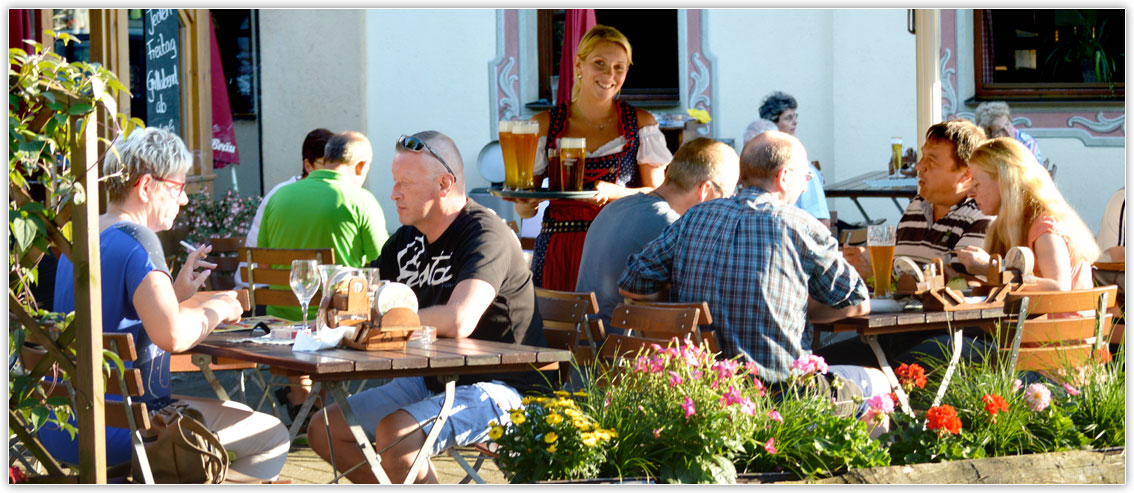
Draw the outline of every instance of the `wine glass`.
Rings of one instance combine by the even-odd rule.
[[[318,290],[320,286],[320,278],[317,268],[317,260],[293,260],[291,265],[290,278],[290,284],[291,288],[301,305],[303,318],[303,329],[307,330],[307,322],[308,306],[312,298]]]

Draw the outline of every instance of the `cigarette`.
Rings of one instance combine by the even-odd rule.
[[[183,240],[182,239],[179,243],[191,253],[199,248],[195,246]]]

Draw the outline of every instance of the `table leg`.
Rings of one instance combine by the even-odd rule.
[[[900,213],[904,213],[905,209],[899,202],[897,197],[891,197],[892,202],[893,202],[898,209]]]
[[[376,453],[372,444],[355,418],[342,386],[342,382],[327,381],[326,385],[339,407],[356,441],[379,483],[384,484],[392,484],[381,465],[381,459]],[[302,411],[297,422],[302,422]],[[312,392],[312,396],[317,395],[317,391]],[[305,407],[309,405],[309,401],[304,403]]]
[[[206,354],[193,353],[191,357],[191,361],[200,368],[203,375],[217,396],[220,401],[227,401],[231,400],[226,391],[218,380],[210,367],[212,358]]]
[[[412,484],[423,466],[430,456],[430,452],[450,414],[455,395],[455,384],[458,376],[442,376],[437,378],[445,385],[445,395],[442,406],[437,418],[433,423],[432,427],[416,457],[405,479],[405,484]]]
[[[849,197],[856,206],[860,212],[864,219],[866,223],[870,223],[871,219],[863,207],[860,203],[858,197]]]
[[[881,369],[886,376],[899,400],[900,405],[903,411],[913,417],[913,413],[908,403],[908,398],[904,390],[901,386],[889,364],[888,360],[878,342],[876,335],[859,335],[868,344],[874,353],[880,365]]]
[[[940,386],[936,394],[935,398],[931,407],[935,407],[939,405],[951,380],[951,377],[960,359],[962,339],[962,330],[958,328],[952,331],[952,351],[949,364],[944,375]]]
[[[295,418],[290,425],[289,434],[291,440],[295,440],[304,421],[307,415],[311,410],[315,400],[320,394],[320,382],[314,382],[312,389],[305,400]]]

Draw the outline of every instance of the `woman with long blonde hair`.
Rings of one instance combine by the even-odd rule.
[[[1092,288],[1091,266],[1100,253],[1093,234],[1059,192],[1048,173],[1027,148],[1012,138],[1002,137],[986,141],[974,151],[968,162],[972,177],[970,194],[984,214],[997,216],[986,233],[984,248],[970,246],[957,250],[957,258],[971,272],[986,272],[991,253],[1004,256],[1011,247],[1022,246],[1032,249],[1035,256],[1036,289],[1065,291]]]
[[[586,139],[585,188],[598,191],[594,198],[587,200],[552,199],[545,210],[540,234],[537,238],[532,260],[533,281],[536,286],[557,290],[575,291],[584,240],[588,226],[605,204],[632,194],[650,192],[664,180],[664,170],[672,157],[656,119],[647,111],[635,108],[618,97],[632,62],[632,50],[628,38],[612,26],[596,25],[579,41],[573,67],[575,80],[570,100],[531,117],[539,123],[540,140],[534,168],[538,184],[547,173],[548,151],[558,148],[557,138],[581,137]],[[515,209],[522,218],[530,218],[536,215],[539,199],[515,199]]]

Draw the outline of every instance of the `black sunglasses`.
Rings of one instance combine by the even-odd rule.
[[[417,137],[409,136],[403,134],[398,140],[397,144],[401,147],[414,152],[420,152],[423,148],[426,150],[441,163],[449,174],[450,174],[456,179],[455,174],[443,158],[436,153],[425,141]]]

